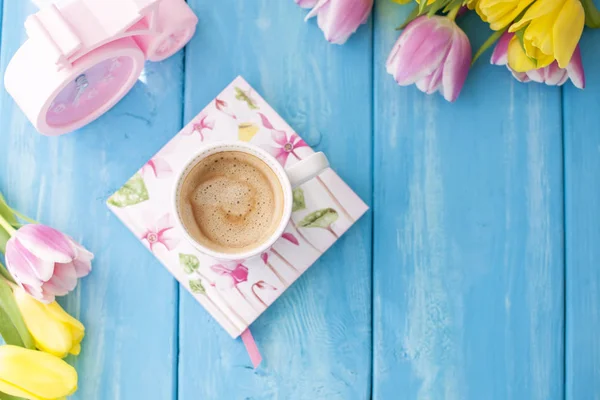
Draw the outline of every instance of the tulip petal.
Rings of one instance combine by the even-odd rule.
[[[513,77],[519,81],[520,82],[525,82],[523,83],[529,82],[531,81],[526,72],[518,72],[511,70],[512,69],[508,66],[507,65],[507,69],[512,72]]]
[[[560,67],[566,69],[571,59],[583,32],[585,20],[585,15],[583,7],[579,0],[564,0],[564,4],[560,13],[553,26],[554,46],[554,55]]]
[[[72,261],[76,255],[74,250],[66,236],[57,230],[47,226],[39,224],[29,224],[20,228],[15,235],[22,244],[30,251],[38,257],[45,260],[64,263]]]
[[[440,17],[431,17],[432,22],[427,25],[422,25],[418,32],[414,33],[398,51],[396,57],[397,58],[395,71],[391,74],[395,77],[397,83],[402,86],[412,84],[421,79],[429,75],[440,66],[449,48],[452,44],[452,26],[447,24],[446,18]],[[407,33],[403,31],[403,36]]]
[[[91,262],[94,258],[93,254],[81,245],[70,238],[72,244],[77,251],[77,258],[73,262],[78,279],[86,276],[92,271]]]
[[[549,13],[554,12],[556,8],[559,8],[562,4],[564,0],[536,0],[527,10],[521,19],[517,22],[511,25],[508,32],[515,32],[525,26],[530,22],[535,19],[539,18]]]
[[[22,289],[17,289],[14,294],[20,311],[31,334],[34,339],[37,348],[60,358],[64,358],[70,351],[73,343],[71,332],[67,326],[52,317],[47,310],[48,306],[36,300],[30,296]]]
[[[514,34],[507,32],[505,32],[501,37],[495,47],[490,61],[494,65],[506,65],[508,62],[508,47],[511,40]]]
[[[14,346],[4,345],[0,347],[0,391],[16,396],[39,400],[57,399],[72,395],[77,389],[77,373],[74,368],[59,358],[47,353],[30,350]]]
[[[480,1],[477,7],[477,11],[484,21],[490,23],[490,28],[497,31],[502,29],[514,21],[516,17],[522,13],[534,0],[515,0],[501,1],[493,0],[491,1]]]
[[[321,0],[315,6],[311,12],[307,15],[306,20],[316,15],[318,16],[318,25],[325,35],[326,40],[335,44],[344,44],[351,35],[357,30],[359,26],[366,22],[373,6],[373,0]]]
[[[566,69],[571,80],[575,87],[581,89],[585,89],[585,75],[582,60],[581,54],[579,46],[577,46],[574,52],[570,62]]]
[[[544,79],[545,84],[552,86],[561,85],[568,79],[568,73],[566,69],[562,69],[558,66],[556,62],[553,62],[552,64],[545,68],[545,81]]]
[[[76,273],[78,278],[81,278],[86,276],[90,273],[92,268],[91,266],[91,262],[89,261],[76,260],[72,262],[74,263]]]
[[[451,49],[444,64],[443,77],[443,95],[446,100],[452,102],[456,100],[460,93],[468,75],[472,57],[470,43],[467,36],[460,28],[456,27],[454,31],[454,36]]]
[[[47,305],[46,310],[49,315],[57,321],[59,321],[69,328],[73,339],[73,343],[80,343],[84,336],[85,332],[85,328],[83,324],[79,321],[67,313],[56,301],[52,303]]]
[[[531,70],[536,69],[536,65],[525,53],[523,49],[516,36],[511,39],[509,44],[508,51],[508,64],[513,71],[520,72],[526,72]]]
[[[20,283],[38,287],[44,282],[50,279],[54,270],[54,263],[37,257],[32,253],[21,243],[20,239],[15,236],[8,241],[6,248],[6,262],[9,270]]]
[[[75,267],[73,263],[56,263],[54,273],[51,279],[44,284],[43,288],[48,290],[58,296],[62,296],[75,289],[78,281]],[[51,287],[56,288],[57,291],[49,288]]]
[[[441,86],[443,74],[443,68],[438,68],[429,75],[423,78],[416,82],[416,85],[418,89],[427,94],[432,94],[439,90]]]

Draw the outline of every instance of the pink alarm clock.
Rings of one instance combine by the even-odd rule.
[[[133,86],[142,72],[145,60],[160,61],[169,57],[182,48],[192,38],[199,20],[184,0],[68,0],[51,5],[28,17],[25,23],[28,39],[18,50],[8,65],[5,75],[5,87],[38,131],[43,134],[52,136],[67,133],[77,129],[96,119],[116,104]]]

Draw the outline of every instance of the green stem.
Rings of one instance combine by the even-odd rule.
[[[16,230],[1,214],[0,216],[0,227],[4,228],[8,234],[12,237],[16,232]]]
[[[21,219],[32,224],[39,224],[39,222],[31,218],[30,218],[16,210],[12,208],[9,209],[14,213],[12,214],[14,214]]]
[[[462,6],[460,3],[459,5],[452,9],[447,16],[450,20],[454,21],[458,12]]]
[[[508,26],[502,29],[503,30],[496,31],[487,39],[477,51],[473,57],[473,59],[471,65],[472,66],[483,53],[489,48],[507,31],[508,27]]]
[[[588,27],[596,29],[600,27],[600,11],[596,7],[593,0],[581,0],[581,2],[585,11],[585,22]]]

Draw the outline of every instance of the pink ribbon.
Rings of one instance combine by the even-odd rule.
[[[249,355],[254,368],[256,369],[262,361],[262,357],[254,339],[250,331],[250,329],[246,329],[241,335],[242,340]]]

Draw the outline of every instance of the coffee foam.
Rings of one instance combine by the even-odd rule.
[[[267,164],[257,157],[247,153],[236,151],[224,151],[207,157],[194,166],[185,179],[181,188],[179,208],[184,225],[194,240],[206,247],[218,252],[232,254],[245,252],[260,246],[274,233],[282,218],[284,198],[283,191],[276,174]]]

